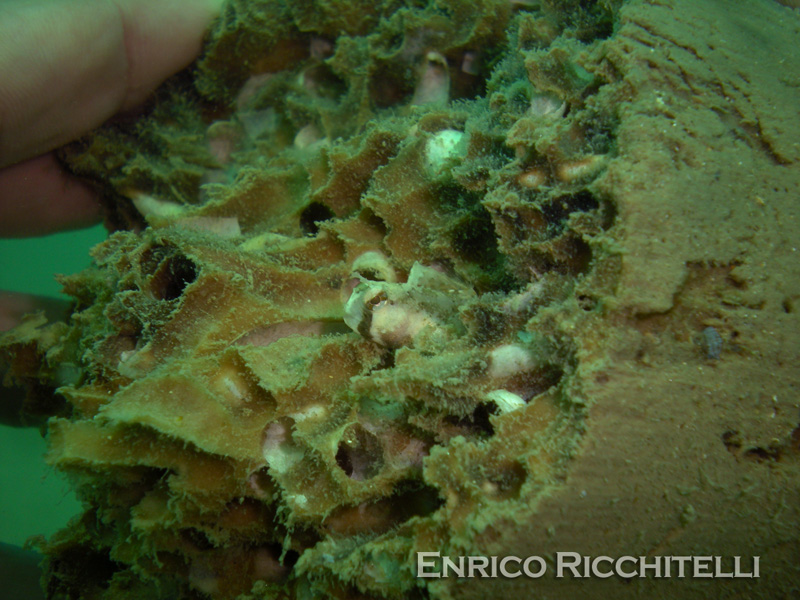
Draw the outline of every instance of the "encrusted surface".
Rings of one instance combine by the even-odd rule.
[[[63,281],[78,303],[69,325],[33,318],[0,341],[17,377],[31,385],[31,408],[57,387],[64,402],[47,404],[51,463],[70,474],[88,509],[49,544],[48,592],[52,598],[459,598],[530,595],[530,579],[416,580],[414,553],[543,555],[569,550],[596,555],[763,555],[761,581],[536,580],[540,597],[637,597],[782,596],[798,580],[798,297],[798,149],[796,13],[765,0],[743,2],[735,15],[721,2],[444,2],[229,3],[197,67],[166,84],[147,118],[102,128],[64,151],[67,164],[105,189],[114,234],[92,252],[97,267]],[[753,65],[792,62],[781,73]]]

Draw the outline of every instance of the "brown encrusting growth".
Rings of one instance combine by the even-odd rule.
[[[732,13],[723,1],[464,1],[229,1],[196,66],[165,84],[147,117],[106,126],[62,151],[66,165],[104,190],[112,236],[93,250],[94,268],[61,280],[76,304],[68,324],[33,316],[0,340],[13,377],[29,386],[28,409],[48,416],[49,462],[69,474],[87,510],[45,545],[47,597],[92,599],[431,598],[546,597],[788,598],[797,585],[800,517],[798,363],[800,127],[797,110],[799,14],[768,0],[746,0]],[[416,579],[417,551],[457,555],[674,555],[761,556],[761,579],[554,579]]]

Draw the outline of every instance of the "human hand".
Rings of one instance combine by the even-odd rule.
[[[99,125],[116,114],[137,107],[167,77],[189,64],[199,52],[204,32],[224,0],[6,0],[0,3],[0,188],[0,237],[23,237],[88,226],[100,220],[99,206],[90,188],[61,169],[51,151]]]
[[[99,206],[91,189],[61,168],[51,151],[99,125],[116,114],[137,107],[167,77],[189,64],[199,52],[204,33],[224,0],[3,0],[0,4],[0,237],[26,237],[88,226],[100,220]],[[55,319],[66,314],[66,302],[37,296],[0,291],[0,332],[12,328],[27,311],[44,310]],[[9,422],[6,414],[0,409],[0,422]],[[3,399],[10,403],[12,397],[6,390]]]
[[[0,190],[0,237],[23,237],[88,226],[100,220],[99,206],[91,189],[61,168],[51,151],[104,122],[115,114],[137,107],[165,78],[189,64],[200,51],[203,34],[222,4],[222,0],[6,0],[0,4]],[[41,298],[0,293],[0,332],[11,327],[20,317],[21,307],[41,308]]]

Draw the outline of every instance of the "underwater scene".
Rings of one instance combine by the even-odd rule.
[[[11,75],[0,105],[0,233],[23,238],[103,222],[91,251],[78,247],[80,267],[56,277],[63,298],[29,297],[33,255],[6,242],[0,248],[16,294],[0,295],[1,428],[44,438],[26,451],[3,432],[2,532],[10,531],[13,505],[32,504],[35,493],[15,484],[18,456],[64,477],[78,502],[63,501],[64,519],[50,524],[67,491],[40,492],[41,514],[23,517],[27,540],[0,537],[0,599],[121,600],[414,599],[800,599],[800,3],[793,0],[329,0],[118,0],[112,26],[93,31],[93,4],[59,18],[60,0],[37,1],[49,15],[38,23],[19,2],[0,8],[0,33],[20,30],[20,45],[46,36],[40,53],[56,92],[24,95],[36,69]],[[62,73],[53,68],[62,32],[92,37]],[[108,46],[125,57],[91,64],[94,49]],[[0,68],[18,51],[0,41]],[[46,173],[64,178],[38,197]],[[25,241],[46,249],[50,237]]]

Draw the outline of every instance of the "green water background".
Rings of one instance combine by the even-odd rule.
[[[43,457],[46,447],[46,442],[37,428],[16,428],[0,425],[0,530],[0,542],[21,546],[30,536],[39,535],[49,536],[64,526],[71,517],[80,511],[80,504],[62,476],[44,463]],[[107,236],[102,225],[89,229],[29,239],[0,240],[0,289],[37,294],[66,299],[54,277],[56,273],[70,274],[82,270],[90,264],[88,250]]]

